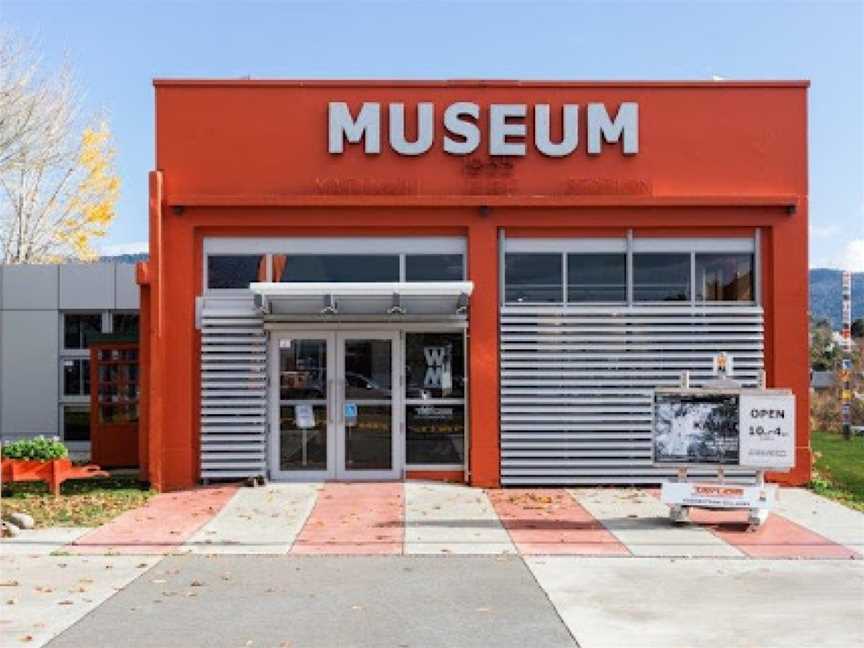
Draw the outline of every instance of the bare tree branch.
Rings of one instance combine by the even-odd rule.
[[[0,208],[0,263],[27,263],[54,262],[67,258],[89,259],[95,256],[91,244],[93,239],[104,235],[115,214],[114,209],[119,192],[119,180],[114,171],[110,132],[104,121],[89,120],[89,125],[80,119],[81,102],[68,64],[51,74],[43,75],[34,46],[0,32],[0,182],[3,192]]]

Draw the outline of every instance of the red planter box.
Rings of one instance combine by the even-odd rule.
[[[69,458],[64,458],[49,461],[12,459],[2,459],[2,479],[3,483],[12,482],[43,481],[47,483],[54,496],[59,496],[61,483],[68,479],[78,479],[96,477],[106,477],[110,476],[96,465],[78,466],[73,466]]]

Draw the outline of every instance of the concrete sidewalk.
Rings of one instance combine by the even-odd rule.
[[[864,645],[864,562],[858,560],[864,538],[864,516],[801,489],[783,489],[777,511],[762,530],[747,534],[735,514],[699,512],[697,524],[673,525],[653,491],[638,489],[523,489],[490,491],[437,483],[374,484],[274,484],[259,488],[215,488],[164,495],[98,529],[40,529],[0,543],[0,645],[42,645],[58,634],[57,646],[103,645],[164,646],[169,629],[172,644],[195,646],[285,645],[408,646],[445,645],[573,645],[574,636],[581,646],[663,646],[808,645],[799,639],[819,639],[818,646]]]
[[[314,555],[439,554],[547,554],[634,557],[701,557],[751,559],[858,559],[864,554],[864,515],[801,489],[781,489],[777,508],[759,530],[748,533],[745,512],[693,510],[690,524],[672,524],[667,509],[652,490],[628,488],[588,489],[519,489],[483,490],[457,485],[418,482],[388,483],[272,484],[258,488],[217,487],[155,496],[147,505],[124,514],[99,529],[87,531],[41,530],[1,543],[5,553],[49,553],[55,550],[79,554],[310,554]]]
[[[847,648],[864,644],[864,563],[858,561],[777,561],[647,558],[620,559],[567,556],[214,556],[185,555],[165,557],[126,585],[130,564],[123,568],[117,592],[99,607],[97,602],[82,610],[88,613],[48,644],[52,648],[162,648],[172,646],[211,648],[252,646],[403,648],[562,646],[588,648],[745,648],[830,647]],[[37,645],[61,624],[70,624],[69,616],[78,604],[60,609],[50,594],[40,594],[39,618],[56,617],[26,645]],[[4,645],[15,645],[26,630],[20,616]],[[78,560],[99,560],[93,557],[74,557]]]

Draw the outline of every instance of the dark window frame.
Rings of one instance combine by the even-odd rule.
[[[644,252],[634,252],[632,264],[633,268],[632,277],[632,297],[633,303],[676,304],[691,304],[693,299],[693,252],[663,251],[648,251]],[[674,257],[680,257],[679,262],[686,260],[686,288],[680,298],[676,296],[669,298],[656,299],[652,298],[640,298],[637,294],[640,290],[645,291],[652,290],[651,284],[643,283],[638,283],[640,271],[650,273],[655,276],[658,269],[648,270],[637,268],[637,258],[652,257],[656,258],[665,257],[670,260]],[[668,284],[671,289],[680,284],[676,282]]]
[[[464,253],[451,253],[422,252],[418,253],[404,253],[404,282],[429,281],[464,281],[466,274],[466,261]],[[409,264],[411,259],[415,259],[421,257],[459,257],[460,274],[458,278],[432,278],[412,279],[409,275]]]
[[[565,288],[565,304],[626,304],[630,280],[626,252],[615,252],[565,252],[565,271],[566,275]],[[574,266],[573,261],[579,257],[619,257],[622,263],[623,279],[623,284],[596,284],[590,289],[595,290],[621,290],[621,299],[573,299],[573,294],[571,270]]]
[[[408,435],[409,409],[424,406],[461,408],[462,412],[461,424],[464,440],[469,427],[469,419],[468,410],[469,404],[467,383],[468,379],[468,357],[466,345],[466,331],[461,328],[425,328],[419,329],[408,329],[405,334],[402,371],[407,374],[407,361],[408,335],[450,335],[457,336],[461,345],[462,373],[463,386],[461,396],[415,397],[408,397],[409,381],[406,374],[402,387],[402,417],[405,424],[404,442],[405,462],[406,469],[412,470],[435,469],[444,469],[463,470],[470,449],[463,445],[462,451],[463,455],[461,461],[453,461],[445,463],[425,462],[409,463]]]
[[[561,252],[523,252],[506,252],[504,256],[504,300],[506,304],[517,305],[552,304],[565,304],[565,254]],[[510,280],[511,270],[509,261],[512,257],[515,262],[515,257],[546,257],[551,260],[557,257],[559,268],[559,282],[556,290],[560,291],[559,300],[550,299],[538,300],[521,300],[509,297],[511,293],[520,290],[519,286],[529,286],[536,290],[547,290],[551,292],[556,289],[556,284],[527,283],[513,284]],[[528,288],[523,287],[521,290],[528,292]]]

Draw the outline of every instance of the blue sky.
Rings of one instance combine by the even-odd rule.
[[[670,2],[573,2],[549,4],[506,2],[447,3],[439,2],[346,3],[248,2],[142,2],[130,0],[61,2],[0,0],[0,25],[25,37],[36,37],[46,65],[56,65],[68,56],[86,94],[87,109],[107,113],[116,139],[118,168],[124,182],[118,217],[105,243],[114,251],[118,245],[146,241],[146,173],[154,166],[152,77],[174,77],[406,78],[709,79],[715,74],[729,79],[810,78],[810,144],[811,266],[848,266],[864,272],[864,2]]]

